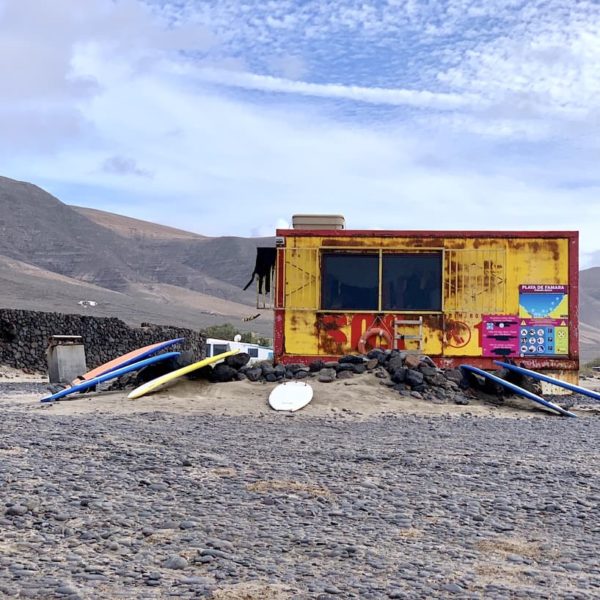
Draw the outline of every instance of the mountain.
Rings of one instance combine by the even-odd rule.
[[[254,291],[241,289],[252,273],[257,246],[273,244],[273,238],[211,238],[97,210],[68,206],[35,185],[0,177],[0,277],[2,281],[2,305],[7,307],[116,316],[134,324],[147,321],[197,328],[228,321],[235,323],[242,331],[249,330],[272,337],[272,312],[263,310],[260,318],[246,325],[242,318],[256,313]],[[97,306],[85,308],[77,303],[85,299],[97,301]]]
[[[0,254],[79,280],[91,282],[108,289],[125,292],[135,283],[161,283],[181,287],[238,303],[251,305],[254,301],[254,292],[241,289],[252,273],[257,246],[273,245],[273,238],[209,238],[100,211],[69,207],[35,185],[0,177]]]
[[[255,292],[250,290],[243,293],[242,289],[249,279],[253,270],[257,246],[274,246],[274,238],[209,237],[93,209],[78,207],[71,207],[81,215],[88,218],[112,233],[117,232],[122,236],[134,242],[136,247],[143,254],[140,265],[145,273],[150,275],[159,281],[192,289],[216,296],[252,304],[255,302]]]
[[[267,312],[249,327],[243,327],[242,318],[257,312],[253,307],[235,303],[165,284],[157,284],[132,286],[128,293],[114,291],[49,271],[0,255],[0,280],[2,287],[0,307],[58,312],[87,314],[102,317],[117,317],[135,326],[143,322],[170,324],[196,329],[229,321],[240,326],[241,330],[253,330],[268,337],[272,337],[272,320]],[[94,301],[96,306],[79,305],[80,301]]]
[[[580,348],[582,362],[586,362],[596,358],[600,357],[600,267],[593,267],[580,272]]]
[[[102,226],[124,237],[136,240],[137,241],[145,239],[161,239],[165,240],[180,239],[206,239],[205,236],[198,234],[182,230],[137,219],[90,208],[77,206],[71,206],[75,211]]]

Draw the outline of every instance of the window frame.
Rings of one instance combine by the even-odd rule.
[[[381,263],[381,255],[376,250],[346,249],[341,251],[333,250],[322,250],[320,254],[320,304],[321,310],[328,312],[379,312],[381,297],[381,285],[380,281]],[[324,308],[324,304],[325,288],[324,284],[325,278],[325,264],[327,256],[340,257],[338,256],[367,257],[376,258],[378,268],[377,295],[376,302],[378,307],[371,309],[339,308]]]
[[[323,313],[358,313],[371,314],[375,313],[388,314],[431,314],[436,315],[443,314],[445,297],[444,291],[445,281],[445,251],[444,247],[424,248],[383,248],[379,247],[373,248],[349,247],[344,248],[334,247],[321,248],[319,254],[319,306],[316,312]],[[401,255],[406,256],[420,254],[439,255],[440,267],[440,279],[439,283],[440,295],[440,310],[402,309],[383,309],[383,260],[385,256]],[[367,309],[325,308],[324,303],[324,256],[329,255],[354,255],[361,254],[378,256],[378,297],[377,308]]]
[[[397,252],[383,252],[381,260],[381,287],[380,306],[383,312],[420,313],[440,313],[443,309],[444,283],[444,259],[443,252],[429,251],[413,252]],[[436,267],[439,268],[439,277],[437,281],[436,289],[439,293],[438,300],[435,308],[430,306],[426,308],[384,308],[384,294],[385,292],[383,288],[385,284],[384,277],[385,272],[384,261],[388,257],[412,258],[416,256],[423,256],[437,259]],[[430,273],[430,271],[422,270],[421,273]]]

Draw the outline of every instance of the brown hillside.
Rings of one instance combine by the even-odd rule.
[[[182,230],[137,219],[86,207],[70,206],[74,210],[97,224],[102,226],[124,237],[138,240],[142,239],[163,240],[179,240],[206,239],[205,236]]]
[[[102,216],[102,211],[94,211],[92,220],[84,212],[66,205],[37,186],[0,177],[0,254],[76,279],[90,282],[108,289],[125,292],[131,284],[165,284],[189,289],[207,295],[251,306],[254,302],[254,292],[242,290],[254,267],[255,247],[273,242],[269,239],[247,238],[205,238],[201,236],[134,220],[137,238],[128,228],[130,221],[115,215]]]
[[[243,323],[243,317],[258,312],[254,308],[218,299],[189,290],[158,284],[135,284],[126,292],[117,292],[51,272],[4,256],[0,256],[0,280],[2,287],[0,306],[7,308],[83,314],[105,317],[118,317],[134,327],[143,322],[186,327],[198,330],[208,326],[229,322],[243,331],[254,331],[261,335],[272,337],[272,313],[264,310],[261,317],[250,323]],[[81,300],[93,300],[97,306],[87,308],[77,303]]]

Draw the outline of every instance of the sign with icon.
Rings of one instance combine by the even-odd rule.
[[[520,326],[519,335],[521,356],[545,356],[568,355],[569,351],[568,308],[568,286],[560,284],[529,284],[519,286],[519,308]]]

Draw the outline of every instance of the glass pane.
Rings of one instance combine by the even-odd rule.
[[[440,311],[442,302],[442,253],[431,253],[425,254],[411,253],[409,254],[388,254],[383,256],[383,310],[407,310]]]
[[[368,254],[331,253],[322,255],[322,308],[334,310],[352,309],[357,310],[378,310],[379,276],[378,255]]]
[[[259,354],[258,348],[255,348],[251,347],[247,349],[247,351],[250,357],[255,358],[257,358]]]

